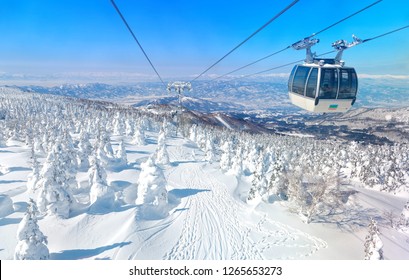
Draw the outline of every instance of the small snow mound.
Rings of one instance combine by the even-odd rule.
[[[392,115],[388,115],[390,114],[386,115],[385,116],[385,120],[387,121],[391,121],[393,119]]]
[[[251,198],[247,197],[246,202],[249,206],[254,208],[258,206],[262,201],[262,197],[257,193],[254,198]]]
[[[8,167],[0,165],[0,175],[3,175],[9,172],[9,171]]]
[[[2,194],[0,196],[0,218],[2,218],[7,216],[14,212],[12,199],[9,196]]]
[[[92,185],[92,186],[90,190],[90,201],[91,207],[93,210],[100,209],[109,209],[113,207],[115,199],[115,195],[114,191],[108,186],[97,182]]]

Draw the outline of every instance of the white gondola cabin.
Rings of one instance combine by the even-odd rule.
[[[306,38],[292,45],[294,49],[306,49],[307,53],[307,57],[304,64],[296,65],[293,69],[289,78],[288,87],[290,101],[295,105],[310,112],[327,113],[345,112],[349,110],[355,102],[358,88],[358,79],[354,68],[350,67],[345,67],[344,63],[341,59],[343,50],[362,42],[354,36],[354,43],[348,44],[343,39],[333,43],[333,47],[338,50],[337,56],[333,59],[325,59],[315,58],[311,51],[311,46],[319,42],[318,39],[311,40],[310,38]]]
[[[291,102],[295,105],[308,111],[321,113],[334,112],[347,112],[355,102],[358,85],[358,79],[354,68],[348,67],[344,67],[334,64],[328,64],[328,61],[320,60],[319,63],[296,65],[293,69],[289,79],[288,86],[289,95]]]

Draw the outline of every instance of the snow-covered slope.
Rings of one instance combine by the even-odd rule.
[[[409,259],[409,234],[399,220],[399,216],[408,198],[407,153],[404,146],[367,147],[356,143],[349,145],[303,138],[234,132],[234,122],[221,115],[214,115],[213,121],[218,121],[223,129],[207,124],[194,114],[183,115],[177,124],[168,114],[148,113],[133,108],[116,106],[112,104],[25,93],[10,89],[0,89],[2,101],[0,109],[6,111],[6,120],[0,120],[0,194],[12,200],[13,211],[2,211],[0,218],[0,259],[12,259],[17,245],[17,229],[27,208],[30,197],[37,201],[44,188],[44,180],[57,176],[71,196],[69,217],[65,218],[51,213],[49,208],[38,217],[39,228],[48,240],[47,246],[52,259],[364,259],[364,242],[370,218],[377,219],[380,230],[384,257],[388,259]],[[304,222],[306,213],[294,200],[283,200],[267,185],[260,187],[260,176],[273,182],[284,180],[289,172],[294,172],[294,178],[302,165],[307,176],[311,172],[321,178],[336,165],[341,170],[337,205],[323,201],[309,224]],[[150,157],[157,163],[158,136],[166,132],[165,146],[171,163],[156,166],[163,172],[166,183],[166,193],[158,194],[152,193],[149,207],[137,199],[142,170]],[[94,158],[98,158],[106,173],[98,183],[107,185],[113,193],[113,204],[104,203],[96,207],[91,203],[90,194],[94,181],[90,178]],[[50,154],[64,163],[53,168],[64,168],[64,172],[50,173],[44,167]],[[40,166],[38,186],[30,190],[27,180],[35,177],[33,154]],[[144,132],[144,145],[137,141],[135,131]],[[248,197],[250,189],[255,189],[258,198],[250,202]],[[122,140],[125,146],[126,156],[116,153]],[[221,161],[226,162],[230,160],[226,171],[221,169]],[[305,177],[301,181],[308,179],[311,187],[313,179]],[[143,183],[155,182],[153,177]],[[227,141],[231,150],[225,150]],[[388,186],[390,179],[394,186]],[[162,203],[165,196],[167,204]],[[365,165],[368,160],[372,165]]]
[[[185,93],[187,97],[214,102],[214,110],[207,106],[205,110],[218,111],[257,110],[286,109],[294,109],[288,98],[286,77],[281,78],[269,79],[266,78],[259,80],[196,81],[192,84],[193,90]],[[128,104],[143,104],[139,102],[150,102],[155,99],[160,100],[161,104],[166,101],[173,102],[175,98],[174,94],[170,94],[163,88],[163,84],[158,82],[143,82],[132,85],[112,85],[99,83],[81,84],[66,84],[52,87],[32,86],[23,86],[17,87],[25,91],[53,94],[64,96],[120,102]],[[408,98],[409,84],[408,79],[382,79],[360,78],[359,92],[355,108],[364,107],[370,108],[383,107],[402,107],[409,106]]]
[[[198,98],[188,97],[185,96],[181,98],[181,105],[185,108],[191,110],[205,113],[214,112],[221,112],[241,110],[243,109],[243,106],[234,103],[220,102],[215,102],[208,100]],[[157,105],[162,105],[179,106],[179,99],[175,95],[170,97],[166,97],[151,99],[143,100],[132,105],[135,107],[143,107]]]

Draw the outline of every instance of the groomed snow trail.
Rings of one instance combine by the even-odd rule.
[[[190,164],[189,168],[184,168],[180,175],[180,182],[183,182],[186,188],[197,191],[197,193],[188,198],[186,214],[183,218],[183,225],[179,239],[173,248],[165,255],[165,259],[260,259],[262,256],[255,247],[251,246],[251,242],[246,236],[247,229],[240,226],[238,215],[236,202],[230,199],[225,187],[214,180],[205,173],[201,167],[196,164]]]
[[[179,159],[178,164],[168,175],[168,181],[175,189],[188,194],[184,199],[183,214],[178,214],[176,220],[183,219],[179,237],[176,243],[162,258],[171,260],[216,259],[297,259],[308,257],[318,250],[327,246],[324,241],[294,228],[275,221],[266,215],[258,213],[234,197],[229,191],[229,186],[218,180],[218,176],[225,176],[213,166],[202,162],[188,161],[183,162],[182,158],[186,158],[186,153],[180,154],[181,149],[175,149],[171,155],[174,159]]]

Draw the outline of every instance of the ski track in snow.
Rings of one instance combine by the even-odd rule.
[[[93,243],[110,244],[123,244],[97,256],[113,259],[156,259],[179,260],[199,260],[203,259],[214,260],[301,259],[306,258],[321,249],[328,246],[324,241],[295,228],[273,220],[273,215],[251,209],[232,194],[228,185],[217,179],[226,176],[215,169],[216,165],[209,164],[201,160],[203,155],[194,144],[188,142],[182,147],[178,139],[172,146],[172,140],[168,145],[172,167],[167,167],[166,175],[170,189],[177,190],[180,201],[176,208],[172,209],[169,216],[163,219],[153,220],[138,220],[138,209],[117,213],[112,216],[110,221],[115,222],[117,218],[124,222],[115,224],[113,234],[106,240],[102,237],[93,237],[93,231],[102,216],[88,216],[78,225],[72,229],[73,236],[84,236]],[[24,191],[21,187],[9,191],[8,194],[15,194]],[[88,242],[80,246],[88,247]],[[71,241],[77,243],[76,239]]]
[[[175,219],[183,219],[181,232],[177,242],[162,258],[170,260],[217,259],[267,259],[271,258],[284,259],[296,259],[308,257],[320,249],[327,247],[327,243],[320,239],[307,234],[301,231],[272,220],[265,215],[250,214],[250,218],[238,218],[249,216],[248,209],[228,193],[227,186],[208,175],[203,168],[203,163],[197,164],[185,163],[183,167],[170,173],[168,180],[172,182],[182,182],[183,188],[197,190],[196,194],[186,197],[187,201],[184,207],[186,214],[180,215]],[[177,153],[171,153],[171,157],[178,157]]]

